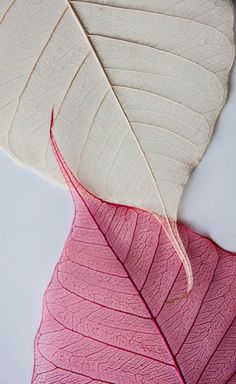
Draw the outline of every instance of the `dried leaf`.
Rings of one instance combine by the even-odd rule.
[[[45,174],[60,178],[57,165],[48,145],[48,118],[53,104],[56,111],[55,132],[59,146],[70,168],[89,191],[107,201],[143,208],[175,221],[180,197],[191,171],[200,159],[212,134],[215,122],[226,99],[228,75],[234,56],[233,27],[233,9],[230,0],[185,0],[178,2],[174,0],[122,0],[72,1],[58,0],[53,2],[47,0],[35,1],[15,0],[10,2],[5,0],[1,6],[4,14],[0,26],[1,57],[0,72],[0,119],[1,125],[0,144],[18,159]]]
[[[189,255],[192,265],[195,283],[191,293],[180,301],[175,298],[185,295],[186,283],[184,270],[164,230],[153,214],[138,209],[106,203],[87,192],[77,181],[64,162],[54,140],[55,152],[74,199],[75,215],[71,231],[44,297],[43,314],[42,320],[35,342],[35,365],[32,384],[57,384],[102,383],[137,384],[234,384],[236,376],[236,255],[222,250],[211,241],[195,233],[184,225],[180,225],[180,233]]]

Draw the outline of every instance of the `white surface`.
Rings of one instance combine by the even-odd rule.
[[[60,255],[71,224],[73,213],[72,203],[68,192],[53,185],[34,174],[20,167],[9,158],[1,151],[0,156],[0,171],[1,175],[0,198],[0,268],[1,272],[0,285],[1,314],[0,319],[0,384],[29,384],[32,372],[33,358],[33,340],[40,320],[41,312],[42,295],[50,279],[54,266]],[[232,90],[230,98],[221,117],[212,141],[204,158],[192,176],[183,197],[179,216],[186,221],[193,224],[199,231],[210,235],[221,245],[228,249],[236,251],[235,221],[236,213],[236,73],[235,66],[232,78]]]
[[[229,98],[224,108],[216,125],[215,132],[204,156],[197,168],[194,170],[184,191],[179,209],[179,219],[193,227],[199,232],[211,238],[223,248],[230,251],[236,252],[236,65],[235,62],[231,73]],[[236,23],[235,28],[236,33]]]
[[[34,174],[20,167],[1,151],[0,154],[0,171],[1,175],[0,196],[0,269],[1,273],[0,282],[0,379],[0,384],[30,384],[33,364],[33,340],[38,327],[41,315],[42,296],[50,279],[56,263],[60,255],[71,225],[73,214],[73,205],[68,191],[56,187]]]

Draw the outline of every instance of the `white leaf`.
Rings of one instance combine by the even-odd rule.
[[[56,113],[55,132],[58,144],[69,166],[86,188],[96,195],[108,201],[130,205],[149,210],[171,220],[176,220],[178,205],[184,187],[192,170],[200,160],[211,137],[216,120],[226,100],[228,75],[234,58],[233,27],[233,8],[230,0],[111,0],[83,1],[15,0],[11,3],[5,0],[1,6],[0,41],[1,60],[0,65],[0,120],[1,124],[0,143],[6,150],[21,161],[47,176],[62,180],[48,141],[48,130],[50,113],[54,104]]]

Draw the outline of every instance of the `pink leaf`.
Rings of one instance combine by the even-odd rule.
[[[51,137],[55,153],[71,191],[75,206],[75,214],[71,231],[44,297],[42,321],[35,340],[35,363],[32,384],[59,384],[111,383],[128,384],[176,384],[180,383],[197,384],[232,384],[236,382],[236,323],[235,319],[236,275],[236,258],[234,254],[222,250],[210,240],[195,233],[183,224],[178,227],[192,264],[194,280],[193,290],[187,297],[183,297],[186,291],[186,277],[182,266],[169,240],[157,219],[151,214],[137,209],[109,204],[93,196],[83,189],[67,167],[61,156],[53,137]]]

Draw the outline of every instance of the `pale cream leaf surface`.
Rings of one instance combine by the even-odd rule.
[[[192,170],[199,162],[212,135],[217,118],[226,100],[228,78],[234,57],[233,26],[233,8],[230,0],[148,0],[103,0],[91,1],[5,0],[0,5],[0,120],[1,124],[0,145],[17,159],[49,178],[62,182],[62,178],[49,144],[49,124],[51,111],[54,105],[55,115],[54,130],[58,145],[69,167],[88,190],[105,200],[146,209],[155,213],[167,220],[175,221],[182,192]],[[176,247],[184,252],[177,239]]]
[[[191,171],[201,158],[212,133],[218,115],[226,99],[228,75],[234,56],[233,33],[233,11],[231,1],[160,1],[128,0],[72,1],[71,5],[63,0],[57,2],[16,0],[12,2],[5,0],[1,6],[0,40],[2,53],[0,83],[1,91],[0,97],[1,145],[21,161],[49,177],[61,178],[48,143],[48,125],[51,108],[54,104],[56,113],[55,132],[61,149],[69,165],[85,186],[92,192],[106,200],[135,206],[153,211],[175,220],[182,191]]]

